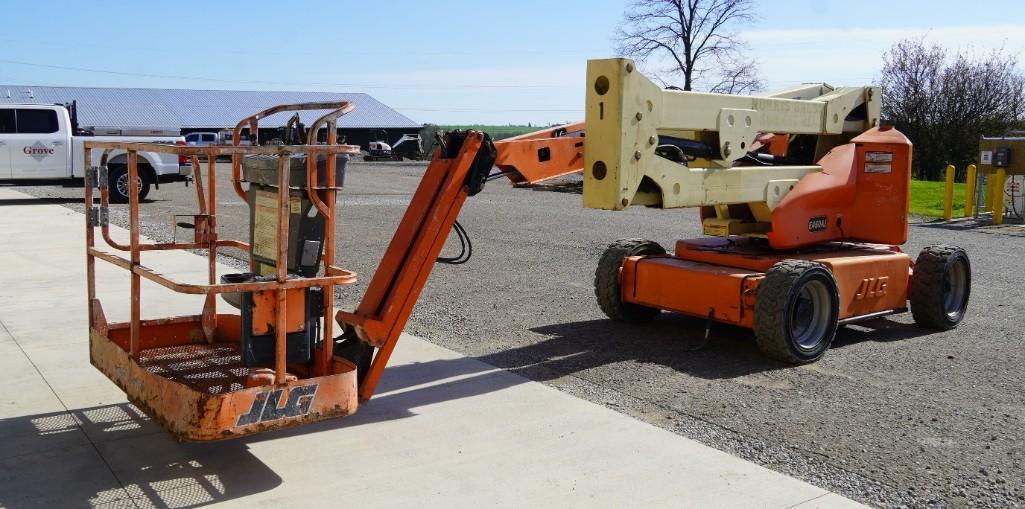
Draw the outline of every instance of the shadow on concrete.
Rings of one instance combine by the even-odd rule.
[[[713,323],[705,340],[706,321],[677,314],[663,313],[659,320],[643,324],[627,324],[606,320],[595,320],[543,326],[531,330],[550,337],[541,342],[481,357],[477,360],[526,376],[532,380],[547,381],[601,366],[625,362],[659,364],[696,377],[714,380],[735,378],[762,372],[794,368],[790,365],[767,358],[757,349],[752,330]],[[867,341],[888,342],[923,336],[932,332],[913,326],[883,318],[840,328],[831,348],[835,349]]]
[[[0,433],[6,448],[0,456],[0,506],[8,509],[44,507],[124,507],[188,508],[226,501],[269,490],[281,484],[281,478],[250,453],[246,444],[239,441],[185,444],[175,442],[132,404],[123,403],[0,420]]]
[[[791,365],[766,358],[758,349],[751,330],[712,323],[709,340],[704,341],[706,321],[668,312],[658,320],[642,324],[627,324],[606,320],[595,320],[538,327],[531,330],[550,337],[536,343],[474,358],[440,359],[387,367],[375,397],[352,416],[242,438],[248,442],[357,426],[417,416],[417,408],[504,390],[531,381],[547,382],[604,365],[620,363],[648,363],[659,364],[703,379],[729,379],[767,371],[796,368]],[[883,318],[840,328],[833,345],[834,349],[868,341],[886,343],[926,335],[930,332],[912,325]]]
[[[246,443],[359,426],[417,416],[417,408],[469,398],[503,390],[530,382],[528,378],[510,373],[472,358],[461,357],[450,359],[440,359],[388,367],[381,379],[375,395],[369,402],[363,403],[355,414],[342,418],[325,420],[299,427],[273,431],[245,437],[238,439]]]
[[[716,323],[710,324],[705,320],[672,313],[662,313],[659,319],[648,323],[631,324],[607,320],[593,320],[543,326],[531,330],[550,337],[539,343],[482,357],[482,361],[520,373],[530,378],[543,381],[606,365],[627,362],[662,365],[683,373],[706,379],[728,379],[755,373],[787,368],[788,365],[768,359],[757,350],[752,332],[747,329]]]

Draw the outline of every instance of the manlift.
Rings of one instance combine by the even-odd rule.
[[[963,318],[970,294],[971,270],[966,251],[952,246],[927,246],[914,262],[898,247],[906,242],[912,144],[895,129],[879,125],[881,91],[874,87],[835,88],[816,83],[755,97],[663,90],[638,72],[630,59],[590,60],[584,122],[499,143],[499,164],[514,182],[533,182],[548,176],[583,170],[583,205],[595,209],[620,210],[635,204],[665,208],[697,207],[706,238],[677,241],[672,255],[655,242],[637,239],[615,241],[602,255],[595,276],[595,292],[600,308],[611,319],[634,322],[652,319],[665,310],[753,329],[759,348],[769,356],[792,364],[816,361],[830,347],[839,326],[911,310],[917,324],[940,331],[955,327]]]
[[[828,348],[839,324],[905,310],[909,299],[917,322],[936,328],[952,328],[962,319],[970,287],[970,265],[962,249],[929,247],[914,264],[897,246],[905,241],[911,143],[895,130],[878,127],[878,88],[835,89],[818,84],[757,98],[659,90],[624,59],[590,61],[586,121],[497,143],[475,130],[444,135],[359,305],[354,310],[334,312],[334,286],[354,283],[356,274],[334,265],[334,211],[340,165],[359,148],[335,143],[335,119],[353,109],[347,102],[275,106],[241,121],[234,132],[257,132],[259,120],[283,111],[330,110],[304,131],[299,124],[283,145],[186,147],[90,142],[90,147],[128,150],[130,176],[137,174],[137,151],[174,152],[193,158],[198,212],[190,218],[195,237],[190,242],[140,243],[138,197],[133,191],[128,208],[130,242],[126,246],[111,239],[107,223],[109,191],[104,184],[105,157],[93,168],[86,149],[87,262],[91,362],[127,393],[129,399],[181,440],[218,440],[345,415],[370,398],[435,262],[462,262],[438,257],[450,230],[466,237],[456,220],[463,203],[500,174],[514,181],[531,182],[584,169],[584,206],[617,211],[634,204],[670,208],[699,206],[707,239],[678,241],[674,256],[649,240],[617,241],[602,255],[594,282],[599,305],[610,318],[632,321],[651,319],[663,309],[751,328],[768,355],[792,362],[813,362]],[[250,242],[217,237],[215,163],[218,155],[231,155],[233,190],[250,208]],[[131,273],[130,322],[108,324],[94,285],[96,258],[126,269]],[[200,249],[208,252],[208,283],[185,284],[142,265],[142,251]],[[141,278],[178,292],[206,295],[201,315],[141,320]],[[249,256],[250,273],[216,276],[216,255],[218,248],[240,249]],[[215,295],[237,303],[240,313],[217,313]],[[110,248],[131,253],[128,259],[95,247],[96,227]],[[320,128],[327,128],[326,144],[315,144]],[[198,157],[208,160],[205,185]],[[93,188],[99,188],[100,207],[93,207]]]

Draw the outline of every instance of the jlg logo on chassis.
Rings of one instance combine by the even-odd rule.
[[[304,386],[295,387],[290,390],[282,389],[269,390],[258,393],[249,411],[238,418],[236,426],[243,426],[263,422],[272,421],[288,417],[295,417],[308,414],[318,388],[318,383]],[[283,393],[288,393],[284,405],[280,407]]]
[[[877,298],[885,296],[886,294],[888,282],[888,277],[881,277],[877,278],[873,278],[863,279],[858,288],[858,291],[855,296],[855,300],[862,300],[868,298]]]

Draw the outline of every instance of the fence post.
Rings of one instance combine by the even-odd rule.
[[[950,221],[952,217],[954,187],[955,167],[952,165],[947,165],[945,172],[944,203],[944,217],[945,221]]]
[[[966,181],[965,204],[964,212],[966,217],[970,217],[974,215],[975,201],[977,170],[976,165],[972,164],[967,167],[966,174]]]

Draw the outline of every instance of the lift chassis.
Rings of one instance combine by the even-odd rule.
[[[752,329],[760,349],[770,357],[794,364],[815,361],[830,347],[838,326],[910,310],[919,325],[944,331],[962,321],[970,294],[971,272],[966,251],[952,246],[929,246],[914,261],[898,247],[906,242],[912,144],[903,134],[879,124],[880,89],[873,87],[836,88],[816,83],[755,97],[663,90],[639,73],[627,58],[589,61],[582,158],[584,206],[618,211],[634,204],[666,208],[699,207],[705,238],[678,241],[672,254],[654,242],[634,239],[615,242],[602,256],[594,278],[599,307],[613,320],[647,321],[665,310]],[[551,139],[557,147],[566,147],[567,139]]]

